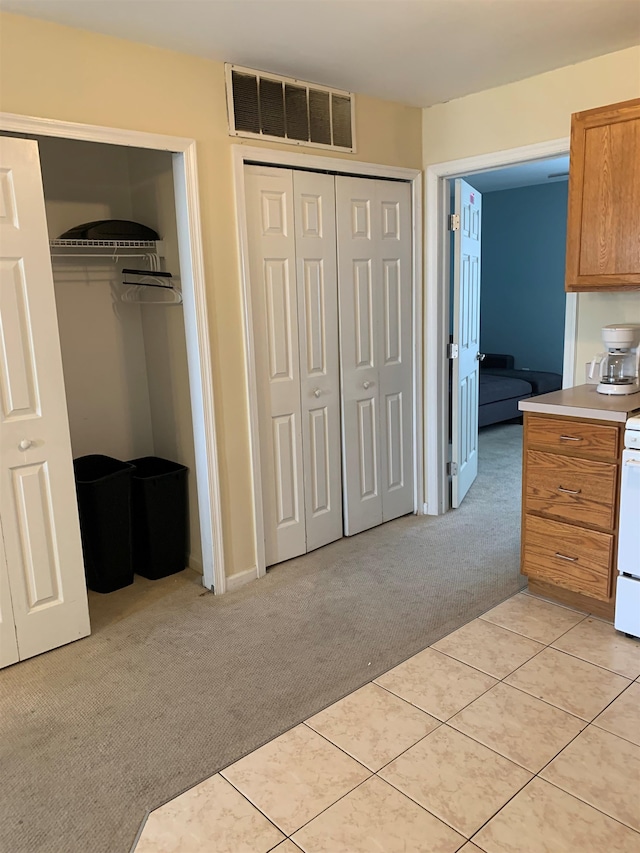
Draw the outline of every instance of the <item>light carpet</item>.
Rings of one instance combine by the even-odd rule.
[[[480,474],[460,509],[438,518],[408,516],[275,567],[264,579],[219,599],[204,590],[189,570],[158,582],[137,579],[134,586],[105,596],[91,596],[92,636],[0,672],[0,761],[2,780],[0,807],[0,850],[15,853],[127,853],[146,812],[300,722],[500,602],[525,585],[519,571],[521,426],[511,424],[488,428],[480,434]]]

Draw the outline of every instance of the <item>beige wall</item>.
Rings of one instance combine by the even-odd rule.
[[[228,137],[223,64],[13,15],[2,15],[0,19],[0,108],[7,112],[195,138],[197,142],[206,275],[220,454],[224,541],[227,574],[238,573],[255,565],[253,545],[246,386],[231,163],[232,138]],[[358,95],[356,103],[356,127],[358,150],[353,159],[414,168],[421,167],[421,110]]]
[[[425,109],[423,113],[423,141],[424,167],[432,164],[569,136],[571,113],[640,96],[640,46],[617,52]]]
[[[429,108],[423,111],[423,166],[570,136],[570,114],[581,110],[640,97],[640,46],[628,49]],[[575,383],[584,382],[583,362],[600,349],[600,329],[602,325],[618,322],[640,322],[640,293],[579,294]]]
[[[636,292],[625,293],[604,293],[580,294],[578,306],[578,327],[580,332],[576,350],[576,384],[580,384],[586,380],[585,364],[590,361],[595,354],[603,350],[601,330],[603,326],[618,323],[631,323],[640,324],[640,293]]]

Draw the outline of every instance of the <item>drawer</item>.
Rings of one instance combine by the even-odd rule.
[[[577,419],[558,419],[534,416],[529,416],[527,420],[525,440],[527,446],[539,446],[552,450],[569,453],[574,452],[595,457],[602,457],[617,461],[620,429],[614,425],[586,423]]]
[[[526,454],[526,472],[525,511],[535,511],[569,521],[613,529],[615,525],[615,509],[618,466],[614,463],[607,463],[553,453],[528,450]]]
[[[604,601],[610,599],[614,538],[612,534],[597,532],[576,526],[537,517],[526,514],[523,545],[523,573],[533,578]]]

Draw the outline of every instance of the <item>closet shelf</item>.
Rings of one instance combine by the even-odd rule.
[[[71,239],[56,239],[49,242],[52,257],[107,257],[116,260],[120,257],[146,257],[154,255],[158,257],[164,256],[164,241],[124,240],[93,240]]]

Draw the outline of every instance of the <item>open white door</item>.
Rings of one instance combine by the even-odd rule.
[[[479,369],[480,299],[481,227],[481,194],[461,179],[456,179],[454,209],[453,314],[452,371],[451,407],[452,411],[452,508],[458,508],[476,477],[478,469],[478,409]]]
[[[2,137],[0,141],[0,374],[1,422],[0,512],[18,652],[21,660],[90,634],[90,628],[58,330],[38,149],[36,141]],[[0,607],[4,614],[8,602],[2,600]],[[7,591],[3,583],[0,590],[3,598]]]

